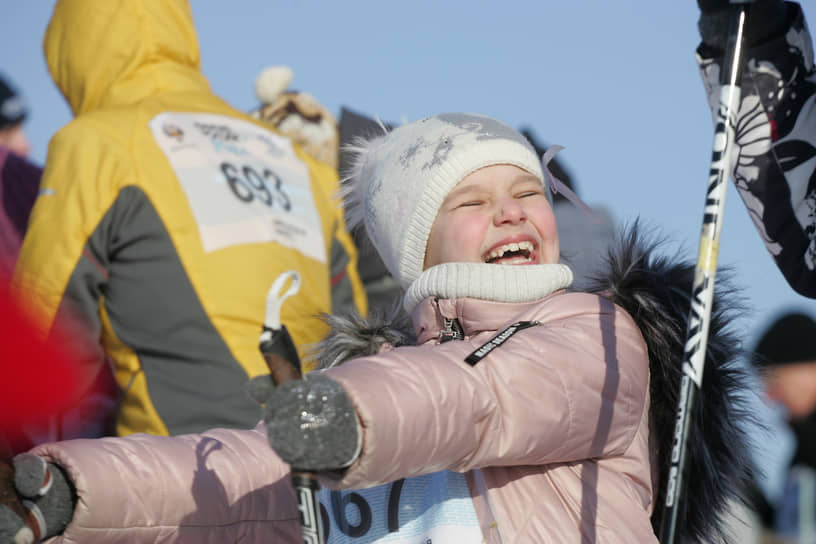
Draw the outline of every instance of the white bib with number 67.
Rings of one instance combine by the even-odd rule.
[[[484,540],[467,483],[463,474],[445,470],[366,489],[340,492],[322,489],[318,495],[329,523],[323,527],[329,544],[482,544]]]
[[[157,143],[169,160],[186,195],[197,222],[205,251],[212,251],[239,244],[274,241],[324,263],[327,259],[320,218],[313,198],[308,168],[296,155],[289,140],[249,122],[215,114],[197,113],[165,112],[152,119],[149,124]]]

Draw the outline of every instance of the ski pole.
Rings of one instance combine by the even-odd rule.
[[[270,371],[270,375],[276,386],[291,380],[302,378],[300,359],[295,346],[285,326],[280,319],[280,310],[284,299],[297,293],[300,285],[300,278],[296,271],[288,271],[276,278],[267,295],[265,320],[259,344],[260,351]],[[317,495],[319,484],[315,474],[292,467],[291,479],[301,515],[301,533],[305,544],[325,544],[325,537],[319,500]],[[292,280],[287,292],[282,292],[283,286],[288,280]]]
[[[731,17],[725,56],[720,75],[720,101],[716,116],[714,139],[697,261],[691,297],[682,368],[682,376],[670,462],[663,516],[660,529],[660,544],[673,544],[675,537],[679,507],[684,494],[687,447],[696,395],[701,389],[710,322],[723,213],[731,167],[731,153],[735,138],[737,118],[741,96],[739,85],[741,75],[743,35],[749,0],[730,0]]]

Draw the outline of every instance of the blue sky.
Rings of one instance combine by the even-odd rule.
[[[409,120],[444,111],[474,111],[496,116],[518,127],[530,126],[541,140],[567,147],[559,156],[573,174],[579,194],[589,203],[606,205],[620,221],[638,218],[677,240],[692,261],[696,256],[713,133],[711,119],[695,62],[697,6],[693,0],[650,2],[645,0],[542,2],[507,0],[501,3],[478,0],[390,2],[363,0],[336,2],[309,0],[238,0],[231,2],[192,0],[200,40],[203,69],[216,93],[245,111],[257,105],[253,90],[254,77],[267,65],[287,64],[296,72],[292,87],[309,92],[336,113],[342,105],[387,120]],[[71,118],[67,106],[48,76],[40,44],[54,2],[1,0],[5,11],[0,23],[1,72],[12,79],[30,105],[32,114],[27,124],[35,161],[44,161],[49,137]],[[732,266],[752,309],[736,324],[750,348],[765,325],[783,309],[796,308],[816,314],[816,303],[791,291],[762,245],[733,186],[728,193],[719,263]],[[816,3],[804,2],[805,17],[816,22]]]

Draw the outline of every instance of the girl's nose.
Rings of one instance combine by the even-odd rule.
[[[513,198],[505,198],[498,202],[495,215],[494,216],[494,224],[498,225],[505,224],[515,224],[526,220],[526,213],[524,208],[518,200]]]

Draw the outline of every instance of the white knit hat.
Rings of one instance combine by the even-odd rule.
[[[459,181],[478,169],[497,164],[510,164],[521,168],[538,177],[546,188],[539,157],[524,136],[503,122],[486,116],[464,113],[449,113],[431,117],[398,127],[388,134],[368,141],[361,141],[352,151],[357,153],[345,197],[349,210],[349,223],[352,227],[362,222],[386,267],[405,290],[422,274],[427,243],[431,228],[444,199]]]

